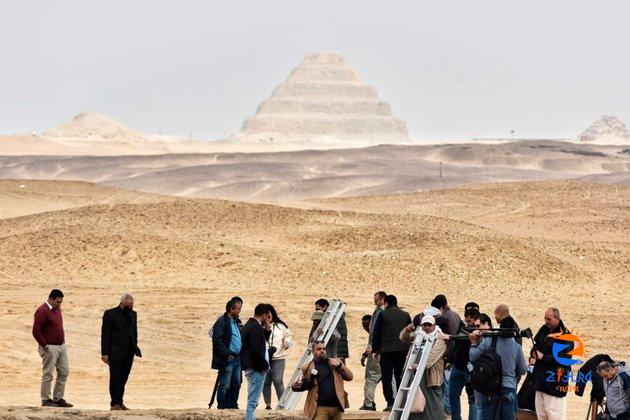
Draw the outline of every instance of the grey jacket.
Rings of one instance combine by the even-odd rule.
[[[619,366],[619,372],[609,381],[605,379],[603,380],[606,397],[606,404],[612,418],[614,419],[621,414],[626,413],[630,413],[630,370],[625,366]]]
[[[373,337],[374,327],[377,318],[383,310],[383,308],[379,306],[377,306],[373,312],[370,322],[369,329],[368,345],[371,346],[373,345]]]
[[[497,354],[501,357],[502,371],[503,375],[502,380],[502,387],[516,389],[517,385],[517,378],[527,372],[527,368],[522,348],[516,342],[513,338],[503,338],[499,337],[497,342],[496,349]],[[475,363],[484,352],[491,348],[492,338],[486,337],[477,345],[471,346],[469,353],[471,363]]]

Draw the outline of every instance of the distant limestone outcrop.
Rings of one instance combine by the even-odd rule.
[[[127,127],[110,117],[104,114],[93,112],[84,112],[77,115],[71,120],[54,129],[42,133],[44,137],[68,139],[121,142],[140,143],[147,142],[147,137],[141,132]]]
[[[630,144],[630,132],[622,122],[616,116],[602,116],[584,131],[579,137],[579,141],[583,142],[601,144],[619,144],[626,145]]]
[[[298,67],[294,69],[285,82],[276,87],[271,97],[260,104],[255,115],[245,121],[241,131],[232,137],[233,141],[263,143],[308,142],[375,144],[382,143],[405,143],[410,140],[404,121],[392,115],[389,103],[379,100],[375,88],[364,83],[358,71],[351,67],[341,54],[325,52],[307,56]]]

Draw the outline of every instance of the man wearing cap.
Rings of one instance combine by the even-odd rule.
[[[434,341],[420,385],[420,391],[424,395],[426,402],[425,408],[422,414],[413,417],[425,420],[442,420],[446,418],[446,414],[444,408],[442,387],[443,383],[445,363],[444,362],[444,355],[446,351],[446,344],[443,338],[444,336],[436,325],[435,317],[430,315],[425,315],[421,320],[421,325],[418,329],[412,322],[400,332],[400,340],[406,343],[412,343],[416,334],[429,335],[435,335],[437,339]]]

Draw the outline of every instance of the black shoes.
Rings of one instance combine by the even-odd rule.
[[[64,408],[69,408],[73,407],[73,405],[69,403],[62,398],[54,402],[56,405],[56,406]]]
[[[370,406],[369,406],[364,403],[363,406],[360,407],[359,410],[372,411],[376,411],[376,409],[375,404],[373,404]]]
[[[57,403],[50,399],[47,399],[49,400],[42,401],[42,406],[45,407],[58,407]]]

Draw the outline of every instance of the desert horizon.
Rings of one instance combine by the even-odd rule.
[[[504,420],[595,420],[591,395],[607,377],[606,406],[613,418],[630,409],[630,396],[614,390],[630,376],[625,370],[630,360],[630,122],[630,60],[624,40],[630,39],[630,3],[624,1],[522,2],[417,2],[323,1],[313,4],[287,1],[191,2],[119,1],[100,2],[26,0],[0,3],[0,41],[5,65],[0,67],[0,238],[0,420],[47,419],[304,419],[305,391],[297,406],[278,404],[275,386],[286,388],[311,340],[310,329],[324,316],[325,300],[342,299],[347,330],[339,343],[317,343],[313,352],[339,353],[344,365],[317,359],[315,371],[304,373],[307,418],[477,420],[483,417]],[[397,403],[378,380],[380,368],[413,376],[417,385],[400,384]],[[576,374],[583,365],[596,366],[601,356],[612,363],[587,373],[593,380],[581,397],[574,391],[588,376]],[[269,408],[258,389],[264,378],[275,381]],[[429,347],[410,351],[401,334],[411,332]],[[66,389],[47,390],[53,366],[62,382],[68,370]],[[378,335],[367,370],[361,363],[371,333]],[[361,323],[377,306],[384,311],[369,328]],[[511,336],[529,331],[542,334],[517,345]],[[500,362],[488,346],[494,333],[501,336],[496,347]],[[403,310],[418,321],[415,330],[396,308]],[[484,332],[485,315],[500,329]],[[444,394],[461,390],[460,406]],[[221,390],[212,407],[207,407],[217,383]],[[241,379],[238,401],[229,392]],[[401,415],[401,399],[415,413]],[[270,350],[277,358],[265,369]],[[479,311],[464,307],[477,302]]]

